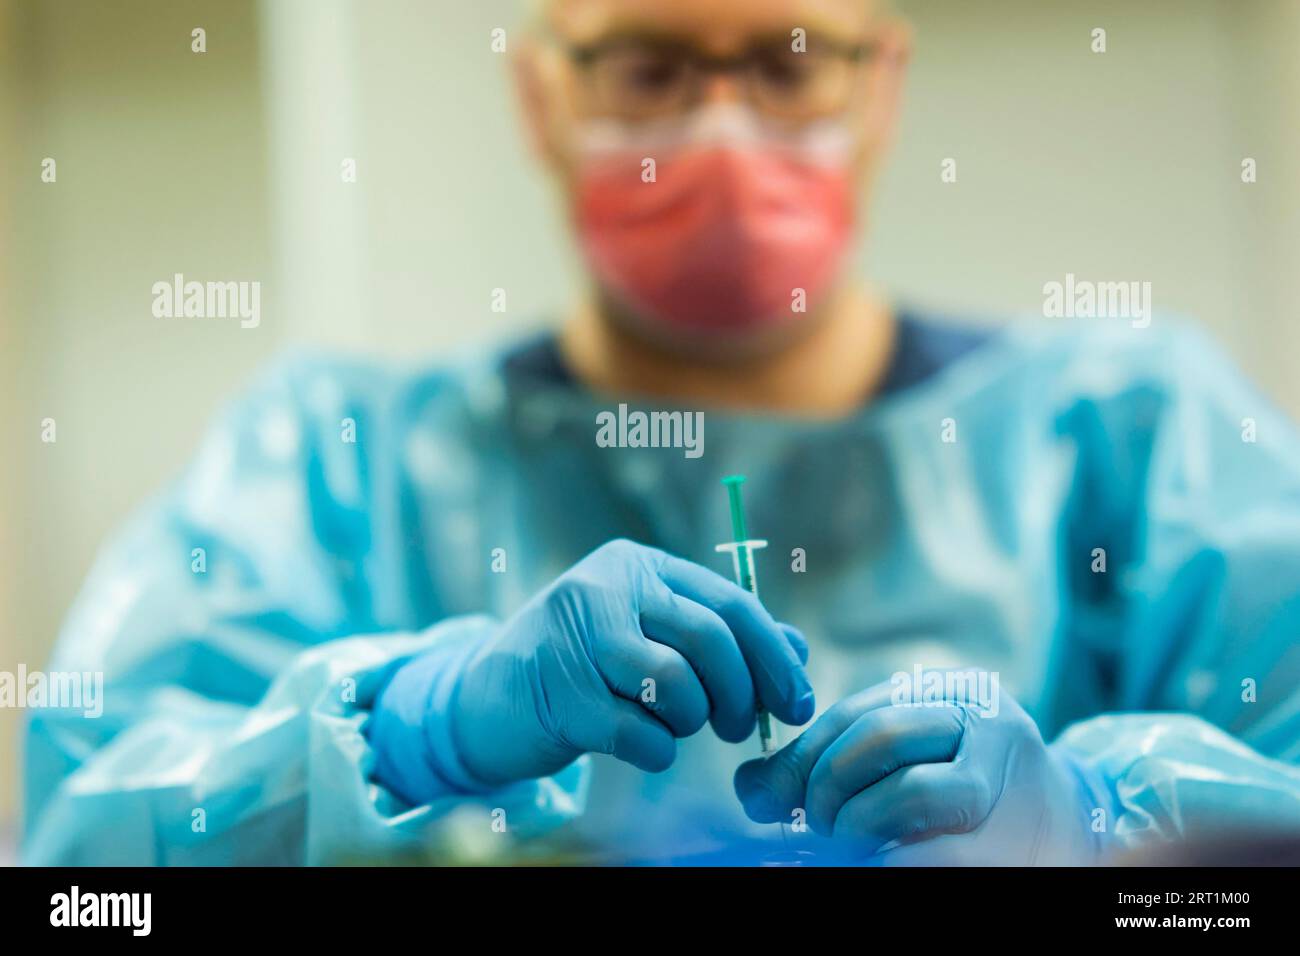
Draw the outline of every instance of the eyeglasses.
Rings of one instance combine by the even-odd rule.
[[[860,67],[876,50],[870,43],[849,44],[808,36],[805,48],[798,49],[786,38],[755,44],[739,55],[724,57],[710,56],[685,43],[673,40],[635,37],[613,39],[586,46],[566,47],[570,58],[582,69],[595,112],[635,121],[653,119],[687,111],[702,100],[707,79],[722,72],[737,77],[743,94],[755,108],[772,116],[793,121],[810,120],[838,113],[849,105],[861,75]]]

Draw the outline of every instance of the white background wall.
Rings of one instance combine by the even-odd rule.
[[[555,316],[576,280],[547,186],[533,173],[517,132],[505,61],[489,50],[489,30],[518,25],[515,2],[442,0],[0,0],[0,428],[0,669],[40,665],[98,543],[129,509],[183,462],[214,407],[275,351],[306,342],[400,356],[438,353],[503,336]],[[1039,308],[1042,283],[1069,273],[1152,281],[1157,306],[1197,315],[1288,410],[1300,414],[1295,284],[1300,268],[1300,9],[1296,0],[1149,0],[1130,2],[910,0],[919,43],[899,151],[883,182],[860,265],[905,298],[935,307],[1000,315]],[[196,277],[263,281],[262,327],[152,319],[149,286],[177,271]],[[0,821],[15,807],[18,714],[0,711]],[[1238,172],[1242,156],[1258,158],[1261,183],[1243,187]],[[508,289],[510,311],[502,317],[488,308],[492,288]],[[1110,52],[1088,52],[1092,27],[1108,28]],[[39,420],[57,418],[58,444],[39,444]],[[360,182],[339,183],[341,157],[357,158]],[[58,158],[58,184],[38,182],[42,157]],[[959,183],[940,185],[939,162],[958,159]],[[192,27],[208,29],[208,54],[189,53]]]

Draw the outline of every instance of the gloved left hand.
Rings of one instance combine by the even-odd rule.
[[[1064,750],[1046,746],[1034,722],[1008,694],[1000,693],[986,706],[946,696],[938,701],[894,703],[895,685],[887,681],[837,703],[795,740],[768,758],[746,762],[736,771],[735,787],[748,815],[757,822],[790,822],[802,807],[813,832],[836,838],[857,854],[883,863],[933,865],[1063,865],[1097,863],[1111,812],[1103,780]]]

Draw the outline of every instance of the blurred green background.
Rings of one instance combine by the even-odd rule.
[[[518,131],[506,59],[489,49],[493,27],[517,37],[522,4],[505,0],[0,0],[0,671],[40,667],[102,537],[183,463],[212,411],[274,353],[300,344],[430,359],[554,320],[578,278],[548,187],[534,171]],[[1296,287],[1300,271],[1300,11],[1297,0],[1148,0],[1133,2],[910,0],[918,43],[898,150],[878,190],[860,268],[912,303],[998,319],[1041,309],[1042,283],[1065,276],[1151,281],[1156,308],[1195,315],[1289,412],[1300,413]],[[197,279],[261,281],[261,327],[241,330],[237,321],[154,319],[151,285],[178,272]],[[0,829],[12,832],[18,811],[21,711],[0,711]],[[1240,183],[1242,158],[1258,159],[1259,183]],[[958,183],[940,184],[940,161],[958,159]],[[1108,53],[1089,51],[1092,28],[1108,30]],[[57,419],[58,443],[40,443],[40,421]],[[341,161],[356,158],[358,183],[340,182]],[[57,183],[40,182],[43,158],[57,160]],[[193,28],[206,29],[207,53],[190,52]],[[509,312],[493,313],[489,296],[506,288]]]

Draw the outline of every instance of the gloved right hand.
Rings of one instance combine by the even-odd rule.
[[[808,647],[799,633],[774,621],[754,596],[709,569],[631,541],[617,540],[599,547],[538,594],[462,665],[449,714],[453,740],[464,767],[480,782],[495,784],[553,774],[585,752],[607,753],[649,772],[665,770],[675,758],[675,738],[693,735],[708,721],[722,739],[738,743],[753,733],[758,702],[780,720],[797,726],[812,718],[815,697],[803,667]]]

